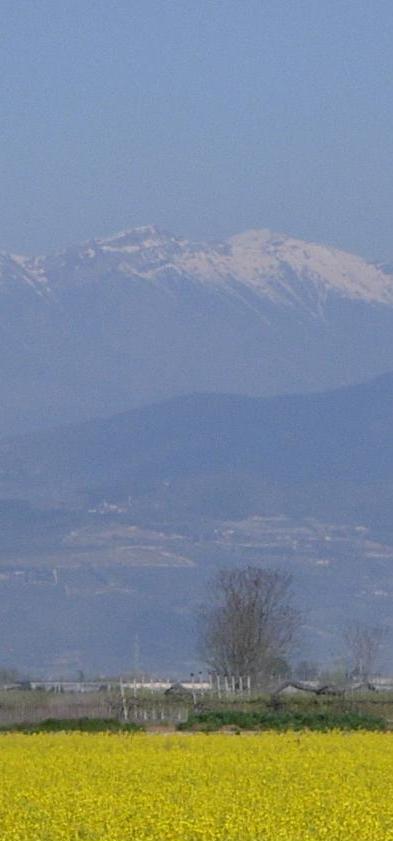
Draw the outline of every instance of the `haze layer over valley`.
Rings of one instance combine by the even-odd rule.
[[[393,374],[366,383],[319,394],[258,398],[235,395],[188,395],[102,419],[6,439],[0,443],[0,617],[6,660],[39,673],[75,673],[76,669],[117,672],[132,668],[132,643],[137,634],[144,668],[183,675],[196,668],[194,618],[205,595],[205,583],[218,565],[260,564],[288,569],[293,573],[297,602],[305,614],[301,654],[327,662],[339,652],[341,628],[350,620],[384,621],[390,627],[393,590],[393,462],[391,436],[393,409]]]

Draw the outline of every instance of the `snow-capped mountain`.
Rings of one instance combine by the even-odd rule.
[[[0,423],[1,432],[110,412],[178,393],[196,391],[226,391],[259,394],[319,389],[360,380],[393,368],[393,275],[389,270],[342,251],[262,230],[248,231],[221,242],[203,243],[172,236],[149,225],[87,242],[43,258],[0,254],[0,339],[3,417]]]
[[[24,281],[41,295],[45,289],[54,290],[59,286],[105,278],[109,270],[130,277],[137,277],[152,281],[191,277],[197,281],[228,290],[235,282],[277,304],[304,307],[313,295],[322,305],[330,291],[349,299],[393,305],[393,274],[356,256],[340,250],[275,234],[268,230],[252,230],[232,237],[220,243],[197,243],[165,233],[153,226],[144,226],[121,232],[111,237],[90,241],[76,248],[71,248],[50,257],[30,257],[0,254],[0,274],[2,283]]]

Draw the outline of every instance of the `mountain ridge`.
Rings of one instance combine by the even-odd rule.
[[[88,240],[79,246],[72,246],[45,257],[30,257],[2,252],[0,258],[3,264],[1,275],[8,271],[15,280],[23,279],[40,293],[43,287],[54,290],[60,267],[66,268],[70,257],[81,264],[93,261],[91,265],[104,256],[122,255],[117,268],[122,274],[133,274],[149,280],[169,271],[195,276],[199,281],[222,282],[234,280],[275,301],[290,304],[296,303],[289,292],[290,285],[288,272],[299,273],[304,281],[319,285],[327,291],[332,289],[346,297],[393,305],[393,274],[380,265],[368,262],[344,250],[305,241],[272,232],[268,229],[252,229],[232,236],[223,241],[201,242],[175,236],[154,226],[143,226],[124,230],[107,237]]]
[[[217,243],[197,243],[162,232],[149,225],[85,243],[45,257],[0,256],[0,362],[1,390],[0,435],[69,422],[111,412],[117,412],[189,392],[235,393],[261,395],[320,390],[366,380],[393,368],[393,275],[350,254],[265,231],[247,232]]]
[[[304,482],[359,479],[363,482],[393,478],[393,450],[391,444],[391,432],[393,421],[393,371],[368,382],[317,393],[268,397],[254,397],[226,394],[187,394],[104,418],[96,418],[76,424],[68,424],[47,430],[0,440],[0,495],[4,476],[20,477],[22,484],[27,480],[37,487],[49,476],[50,486],[71,478],[76,488],[81,481],[86,487],[92,482],[111,480],[128,481],[174,479],[191,474],[213,473],[218,470],[262,473],[270,481]]]

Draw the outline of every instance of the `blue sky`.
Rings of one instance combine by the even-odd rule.
[[[252,227],[267,227],[357,251],[372,259],[393,260],[393,2],[387,0],[125,0],[0,0],[0,89],[1,111],[0,150],[0,249],[38,253],[129,226],[153,223],[183,236],[216,238]]]

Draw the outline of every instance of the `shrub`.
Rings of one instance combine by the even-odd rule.
[[[247,712],[231,709],[219,711],[215,710],[190,715],[187,721],[178,725],[178,730],[197,730],[212,731],[231,726],[235,728],[246,730],[316,730],[321,731],[334,730],[386,730],[384,719],[375,716],[349,711],[340,713],[332,710],[282,710],[276,711],[270,710]]]

